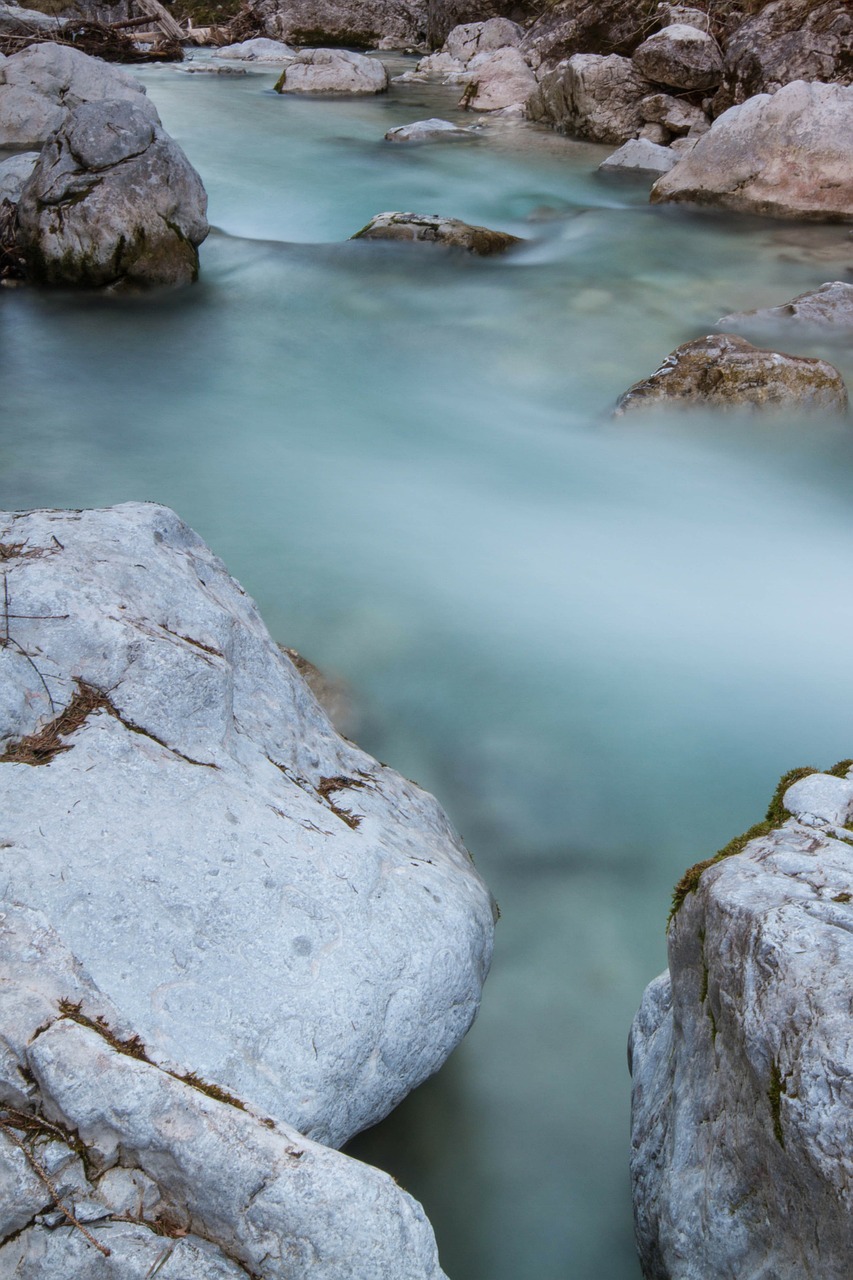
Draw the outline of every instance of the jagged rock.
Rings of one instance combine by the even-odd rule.
[[[547,123],[559,131],[595,142],[620,144],[637,135],[644,122],[640,104],[654,87],[639,74],[630,60],[616,55],[606,56],[578,53],[542,77],[537,88],[528,101],[527,114],[530,119]]]
[[[668,147],[656,144],[649,140],[643,138],[629,140],[599,165],[599,171],[605,173],[625,173],[660,174],[668,171],[677,162],[677,158]]]
[[[19,242],[26,258],[29,276],[37,283],[88,287],[174,285],[192,282],[198,274],[198,246],[207,235],[206,196],[201,181],[178,145],[167,135],[148,109],[129,100],[82,103],[47,143],[22,193],[18,208]]]
[[[669,972],[649,985],[632,1029],[630,1047],[633,1082],[632,1174],[637,1238],[644,1275],[650,1279],[706,1280],[724,1276],[820,1276],[822,1280],[847,1280],[850,1268],[850,1224],[853,1208],[850,1155],[853,1140],[853,1043],[849,1034],[850,987],[853,982],[853,879],[847,822],[853,809],[853,786],[846,778],[815,774],[783,791],[763,824],[735,842],[729,856],[692,868],[678,887],[669,934]]]
[[[54,43],[40,43],[7,58],[2,67],[4,81],[0,85],[0,147],[39,147],[67,118],[69,112],[83,103],[118,99],[131,101],[153,121],[159,121],[156,111],[138,80],[120,68],[90,57],[74,49]]]
[[[707,129],[707,118],[701,109],[683,100],[664,93],[656,93],[643,98],[640,104],[640,110],[644,120],[648,122],[661,124],[672,134],[679,136],[686,135],[693,126],[703,126]]]
[[[418,121],[391,129],[385,135],[385,140],[396,143],[417,144],[444,141],[469,140],[477,135],[470,129],[461,127],[440,118],[431,118],[427,120]],[[0,166],[0,184],[2,184],[2,166]]]
[[[376,94],[387,91],[389,80],[387,70],[382,62],[351,51],[340,49],[310,49],[304,51],[287,64],[275,86],[277,93],[321,93]]]
[[[652,81],[684,90],[699,90],[717,87],[723,76],[723,61],[716,43],[707,32],[686,24],[675,24],[651,35],[634,52],[633,61],[641,75]]]
[[[410,1089],[437,1069],[471,1024],[491,957],[492,899],[436,801],[337,735],[300,676],[272,641],[252,604],[207,547],[170,510],[154,505],[129,504],[102,511],[29,513],[1,517],[0,534],[12,613],[34,617],[13,622],[12,635],[39,670],[11,645],[2,648],[5,723],[0,728],[0,814],[5,898],[41,911],[117,1015],[72,990],[51,990],[105,1017],[120,1035],[138,1034],[153,1061],[192,1072],[315,1139],[338,1145],[387,1113]],[[0,982],[0,1032],[10,1044],[10,1031]],[[29,1034],[46,1019],[37,1000]],[[39,990],[45,964],[32,960]]]
[[[216,49],[213,53],[213,57],[265,63],[277,63],[288,62],[297,56],[296,50],[281,41],[262,37],[257,37]]]
[[[838,281],[824,283],[816,290],[806,292],[779,306],[731,314],[722,318],[718,324],[727,328],[748,328],[780,321],[786,324],[809,326],[848,328],[853,326],[853,284]]]
[[[358,48],[403,47],[422,44],[426,38],[426,0],[261,0],[256,9],[263,20],[266,34],[274,39],[305,46],[349,46]]]
[[[557,0],[544,6],[537,6],[539,13],[526,33],[522,48],[535,66],[541,65],[547,68],[578,53],[622,54],[629,55],[644,37],[646,20],[634,0]]]
[[[522,241],[518,237],[486,228],[467,224],[459,220],[433,215],[422,215],[404,212],[386,212],[375,216],[367,225],[354,235],[351,239],[384,240],[437,244],[453,248],[459,248],[481,256],[488,256],[503,252]]]
[[[824,4],[810,0],[773,0],[747,19],[731,35],[725,51],[725,83],[715,104],[716,113],[759,93],[770,92],[796,80],[833,82],[850,85],[853,80],[853,13],[847,0],[825,0]]]
[[[17,204],[24,185],[32,173],[33,168],[38,159],[39,152],[22,152],[4,161],[0,161],[0,201],[7,200]]]
[[[643,409],[673,406],[681,408],[706,407],[723,410],[795,408],[842,414],[847,410],[847,393],[841,374],[828,362],[759,349],[737,336],[723,333],[694,340],[677,348],[652,375],[633,385],[619,400],[615,412],[616,416]]]
[[[499,110],[518,104],[524,105],[537,86],[536,77],[517,47],[506,47],[495,52],[478,54],[467,63],[466,70],[467,83],[460,105],[468,109],[483,111]]]
[[[456,26],[448,35],[441,51],[458,61],[466,63],[478,54],[496,51],[505,47],[518,46],[521,42],[523,34],[521,27],[505,18],[493,18],[488,20]]]
[[[653,202],[674,201],[689,202],[762,215],[832,221],[853,217],[853,168],[849,162],[853,147],[853,88],[798,81],[771,95],[758,95],[722,114],[683,162],[657,182],[650,195]]]

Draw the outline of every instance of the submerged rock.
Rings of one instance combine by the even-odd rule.
[[[751,325],[778,322],[810,326],[847,328],[853,326],[853,284],[839,281],[824,283],[816,290],[806,292],[779,306],[731,314],[722,318],[719,324],[728,328],[747,328]]]
[[[510,234],[468,224],[462,221],[437,215],[424,215],[402,212],[386,212],[375,216],[367,225],[354,235],[351,239],[386,240],[437,244],[449,247],[462,249],[481,256],[488,256],[503,252],[517,244],[524,243],[521,239]]]
[[[676,24],[651,35],[634,52],[633,61],[640,74],[651,81],[684,90],[699,90],[713,88],[720,84],[723,74],[723,63],[716,41],[706,32],[688,24]]]
[[[44,148],[23,191],[18,208],[19,240],[27,261],[28,274],[35,283],[89,287],[175,285],[192,282],[198,275],[198,246],[207,235],[206,194],[198,176],[183,152],[151,115],[132,100],[85,103],[75,109]]]
[[[84,103],[111,100],[129,100],[154,121],[159,121],[156,110],[145,94],[145,88],[128,72],[71,48],[54,43],[39,43],[11,56],[4,61],[0,81],[0,147],[38,147],[65,122],[70,111]]]
[[[550,125],[559,131],[595,142],[620,144],[637,135],[644,122],[641,104],[654,87],[639,74],[630,59],[614,55],[576,54],[543,76],[527,104],[527,117]]]
[[[668,932],[669,972],[648,986],[632,1029],[629,1051],[633,1079],[632,1174],[637,1240],[645,1278],[700,1280],[725,1276],[819,1276],[823,1280],[847,1280],[850,1270],[850,1224],[853,1211],[849,1156],[853,1143],[853,1041],[850,1036],[850,991],[853,984],[853,869],[847,824],[853,811],[853,786],[847,777],[848,760],[838,767],[839,776],[812,774],[788,788],[784,779],[765,821],[710,861],[690,869],[676,891],[674,915]]]
[[[848,405],[847,393],[841,374],[829,362],[759,349],[738,336],[724,333],[693,340],[677,348],[652,375],[633,385],[617,402],[615,416],[643,409],[672,406],[740,410],[746,407],[766,409],[794,408],[844,414]]]
[[[218,58],[267,63],[279,63],[289,61],[297,56],[297,52],[284,42],[262,37],[258,37],[218,48],[214,51],[213,56]]]
[[[2,517],[0,534],[11,612],[29,616],[11,624],[16,646],[1,648],[0,790],[5,898],[41,912],[115,1014],[69,988],[58,993],[114,1021],[122,1036],[138,1035],[153,1061],[197,1076],[317,1141],[338,1145],[382,1117],[442,1063],[465,1033],[476,1012],[493,945],[492,900],[455,832],[434,799],[337,735],[300,675],[272,641],[252,603],[203,542],[170,511],[154,504],[129,504],[101,511],[32,513]],[[72,1123],[99,1125],[115,1115],[95,1086],[76,1095],[82,1108]],[[206,1178],[217,1180],[229,1167],[214,1143]],[[138,1136],[134,1114],[122,1121]],[[45,1021],[41,1002],[32,1029]],[[33,982],[45,981],[34,961]]]
[[[382,62],[351,51],[340,49],[309,49],[302,52],[287,64],[275,86],[277,93],[319,93],[376,94],[387,91],[389,80],[387,69]]]
[[[469,140],[477,135],[469,128],[464,128],[439,118],[431,118],[426,120],[418,121],[391,129],[384,136],[386,141],[397,143],[416,144],[444,141]],[[2,167],[0,167],[0,183],[2,183]]]
[[[754,97],[720,116],[687,157],[657,183],[650,194],[653,202],[680,201],[763,215],[833,221],[853,218],[853,88],[798,81],[773,94]]]

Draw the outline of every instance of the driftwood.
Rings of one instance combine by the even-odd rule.
[[[108,24],[92,21],[69,21],[58,23],[54,26],[39,26],[13,34],[0,34],[0,53],[11,55],[35,43],[52,42],[73,47],[89,55],[113,62],[136,63],[150,61],[180,61],[184,58],[181,43],[185,33],[171,20],[178,33],[177,38],[166,36],[159,23],[157,31],[143,33],[154,43],[151,49],[141,49],[142,39],[140,33],[134,33],[135,37],[125,33],[121,28],[125,24]],[[146,16],[145,22],[150,24],[151,18]]]

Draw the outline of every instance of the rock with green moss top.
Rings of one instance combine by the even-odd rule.
[[[488,256],[504,252],[524,241],[510,234],[468,224],[462,221],[437,215],[426,215],[404,212],[386,212],[377,215],[351,239],[384,240],[408,243],[431,244],[460,249],[482,256]]]
[[[762,823],[687,874],[668,933],[669,972],[649,985],[632,1028],[629,1050],[633,1080],[632,1175],[638,1248],[646,1280],[715,1280],[727,1276],[820,1276],[822,1280],[848,1280],[850,1265],[850,1224],[853,1213],[853,1044],[849,1033],[853,956],[853,861],[847,824],[853,809],[849,759],[825,774],[806,768],[785,776]]]
[[[181,149],[152,117],[133,102],[120,100],[83,104],[74,111],[46,145],[22,193],[18,208],[19,240],[32,281],[46,285],[85,287],[141,287],[187,284],[198,275],[198,246],[207,234],[206,195],[200,179]]]
[[[846,387],[839,371],[826,361],[759,349],[737,335],[715,334],[685,343],[670,354],[654,373],[630,387],[618,401],[614,413],[616,417],[642,410],[669,408],[709,408],[725,411],[749,409],[800,409],[836,414],[846,414],[848,403]]]

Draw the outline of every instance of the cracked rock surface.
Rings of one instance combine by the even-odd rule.
[[[649,985],[633,1025],[629,1049],[633,1080],[632,1176],[638,1246],[646,1280],[720,1280],[724,1277],[820,1276],[822,1280],[847,1280],[853,1243],[853,1041],[850,1030],[850,992],[853,981],[853,842],[849,825],[853,811],[853,782],[842,769],[842,776],[813,773],[789,786],[782,799],[781,825],[756,836],[737,853],[697,869],[669,928],[669,971]]]
[[[444,1061],[473,1021],[491,956],[494,904],[458,836],[433,798],[337,735],[300,675],[271,639],[253,604],[201,540],[168,509],[152,504],[128,504],[102,511],[13,513],[0,517],[10,641],[0,648],[0,869],[4,901],[38,913],[61,941],[37,952],[12,1003],[0,984],[0,1034],[21,1053],[35,1029],[56,1016],[60,999],[81,1002],[89,1018],[104,1017],[120,1036],[140,1036],[151,1061],[182,1073],[191,1072],[314,1140],[336,1146],[383,1116]],[[27,1100],[27,1077],[10,1071],[7,1098]],[[68,961],[52,960],[60,942]]]
[[[145,102],[109,99],[77,106],[47,142],[21,194],[18,210],[19,244],[25,255],[29,274],[36,283],[95,287],[174,285],[192,282],[198,275],[198,246],[207,236],[206,195],[200,179],[179,146],[167,135]]]

